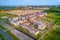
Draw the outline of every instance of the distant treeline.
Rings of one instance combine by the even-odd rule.
[[[51,6],[49,10],[45,10],[45,12],[59,12],[60,14],[60,6],[52,6],[52,8]]]
[[[18,10],[23,9],[30,9],[41,8],[51,8],[47,11],[54,11],[52,10],[56,11],[59,11],[60,9],[60,5],[56,6],[0,6],[0,10],[15,10],[20,9]],[[57,9],[58,9],[59,10],[57,10]]]
[[[33,9],[38,7],[42,8],[47,7],[51,7],[49,6],[0,6],[0,10],[13,10],[17,9],[15,10],[20,9]]]

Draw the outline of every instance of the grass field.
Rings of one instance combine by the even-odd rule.
[[[55,27],[51,26],[54,28],[52,29],[41,39],[39,40],[60,40],[60,21],[57,20],[60,20],[60,14],[59,16],[60,13],[49,13],[48,16],[45,17],[49,20],[50,20],[49,24],[50,22],[52,26],[54,24],[52,23],[56,24],[54,23],[57,22],[56,25],[53,26]]]
[[[4,30],[6,30],[6,28],[4,28],[4,27],[0,25],[0,28]]]
[[[5,22],[6,24],[10,25],[11,28],[14,28],[14,25],[6,21]]]
[[[2,36],[4,35],[0,34],[0,40],[7,40]]]
[[[6,16],[10,18],[16,17],[16,15],[14,15],[7,13],[0,13],[0,17]]]
[[[16,36],[9,31],[5,32],[14,40],[20,40],[20,39],[16,37]]]
[[[60,33],[55,30],[51,30],[52,31],[48,31],[50,32],[48,33],[44,36],[45,37],[41,39],[48,40],[60,40]]]
[[[56,24],[55,26],[54,24],[54,28],[47,33],[41,40],[60,40],[60,22],[59,20]]]

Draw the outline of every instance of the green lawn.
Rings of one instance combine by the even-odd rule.
[[[44,36],[44,40],[60,40],[60,33],[56,32],[58,31],[52,30]],[[42,39],[43,39],[43,38],[42,37]]]
[[[4,28],[4,27],[0,25],[0,28],[4,30],[6,30],[6,28]]]
[[[47,33],[41,40],[60,40],[60,21],[58,23],[58,20],[60,20],[60,10],[58,12],[58,8],[59,10],[60,8],[60,5],[59,8],[54,7],[52,7],[48,10],[46,10],[44,11],[48,13],[47,19],[51,21],[49,22],[55,23],[52,21],[56,21],[57,23],[58,24],[54,25],[54,28]],[[53,25],[53,24],[52,23],[52,25]]]
[[[16,37],[16,36],[9,31],[5,32],[14,40],[20,40],[20,39]]]
[[[6,13],[0,13],[0,17],[5,16],[10,17],[8,18],[16,17],[16,15],[14,15]]]
[[[5,22],[6,24],[10,25],[11,28],[14,28],[14,25],[6,21]]]
[[[47,40],[60,40],[60,21],[58,22],[57,22],[53,29],[48,32],[41,40],[44,40],[42,39]]]
[[[0,34],[0,40],[7,40],[2,36],[4,35]]]
[[[60,18],[60,16],[58,16],[58,13],[49,13],[48,16],[55,18]],[[59,14],[60,14],[60,13],[59,12]]]
[[[0,20],[7,21],[8,18],[0,18]]]
[[[17,29],[23,31],[25,33],[29,34],[30,36],[30,33],[26,30],[20,26],[18,27],[17,28]]]
[[[60,40],[60,21],[57,20],[60,20],[60,16],[59,16],[56,14],[51,13],[49,14],[47,15],[49,16],[46,16],[48,20],[50,20],[51,23],[53,23],[56,21],[57,23],[56,24],[53,29],[48,32],[41,40]],[[59,22],[57,22],[57,21],[58,21]],[[53,25],[54,24],[52,24],[52,25]]]

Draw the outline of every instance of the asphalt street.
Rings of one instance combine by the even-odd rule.
[[[13,40],[10,36],[5,33],[1,28],[0,30],[0,34],[2,34],[6,40]]]
[[[8,28],[11,32],[13,34],[19,38],[21,40],[35,40],[33,39],[19,31],[13,28],[10,28],[10,25],[7,24],[2,21],[0,21],[0,25],[1,25],[6,28]]]

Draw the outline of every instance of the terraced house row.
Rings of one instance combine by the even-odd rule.
[[[32,34],[37,35],[39,32],[39,30],[44,30],[46,27],[48,23],[42,21],[42,17],[43,19],[47,14],[48,13],[40,12],[36,12],[31,14],[28,13],[24,15],[14,18],[11,18],[9,19],[10,23],[14,24],[16,27],[17,25],[21,26]]]

